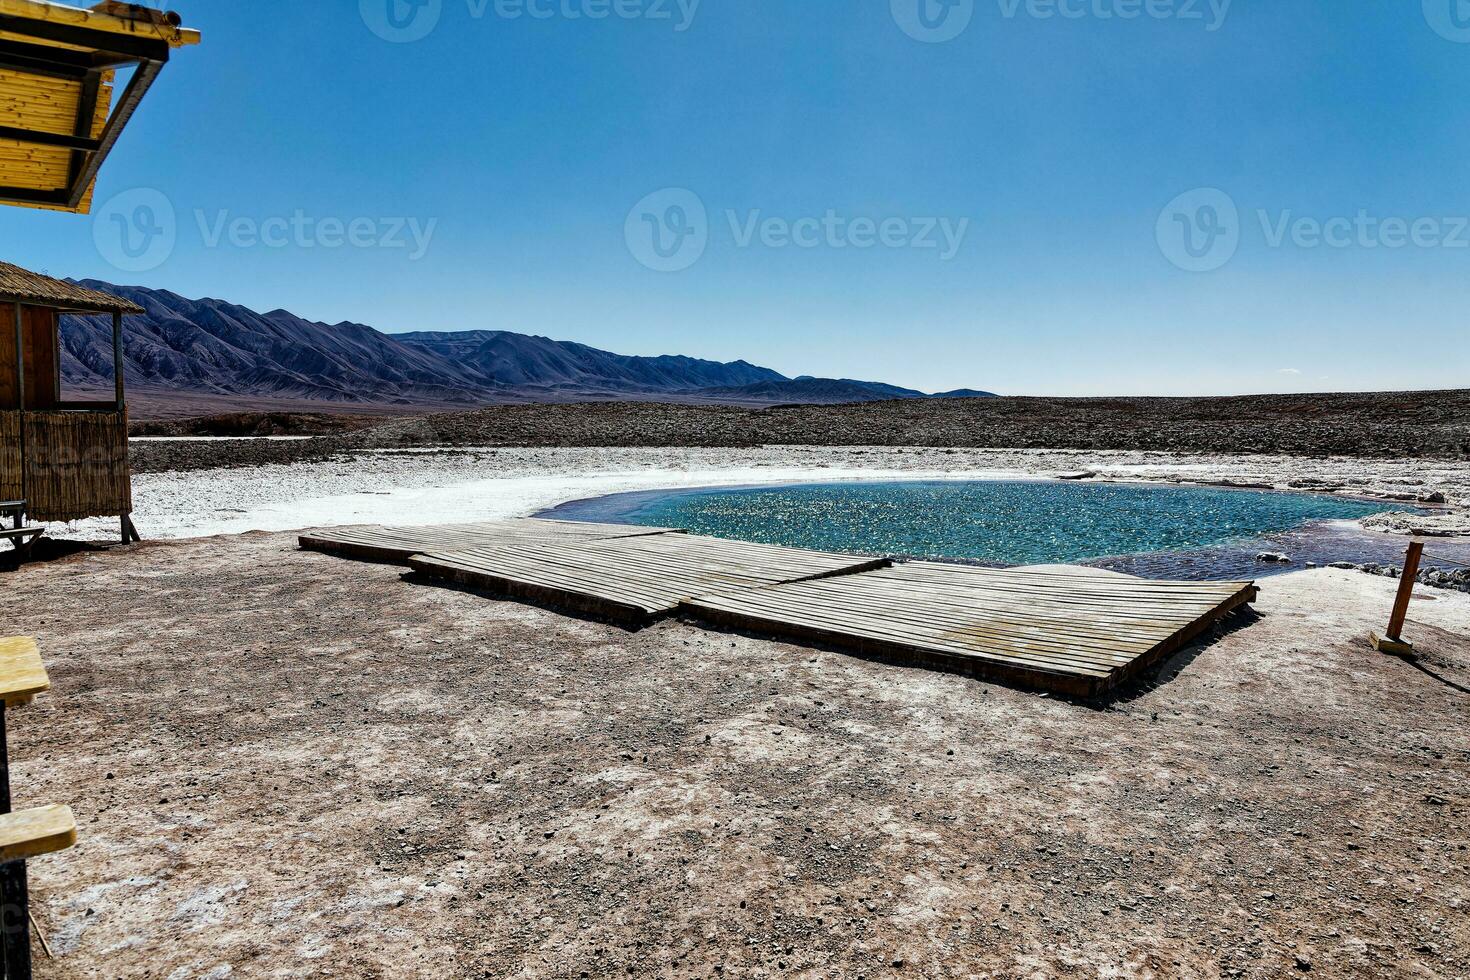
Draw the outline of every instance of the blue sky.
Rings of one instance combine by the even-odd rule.
[[[1470,80],[1470,3],[1448,0],[1354,3],[1294,0],[953,0],[628,0],[352,0],[177,1],[205,44],[178,52],[102,174],[95,218],[2,209],[3,258],[56,274],[142,284],[388,330],[494,328],[536,333],[629,353],[748,359],[787,372],[877,379],[932,390],[967,386],[1034,394],[1172,394],[1450,387],[1470,385],[1470,134],[1463,103]],[[172,231],[130,256],[118,236],[163,223]]]

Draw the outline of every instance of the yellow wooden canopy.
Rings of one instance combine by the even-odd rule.
[[[0,0],[0,202],[87,214],[97,173],[135,109],[174,49],[200,42],[199,32],[181,27],[179,16],[134,4],[108,0],[86,9],[38,0]],[[113,107],[113,85],[117,70],[134,69],[122,97]]]

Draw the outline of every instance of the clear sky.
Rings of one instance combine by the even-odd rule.
[[[495,328],[548,335],[626,353],[742,358],[789,373],[869,378],[931,390],[970,386],[1010,393],[1158,395],[1470,386],[1470,124],[1470,3],[1446,0],[792,0],[177,0],[186,23],[205,32],[203,46],[178,51],[102,174],[94,218],[0,208],[1,257],[57,275],[104,278],[389,330]]]

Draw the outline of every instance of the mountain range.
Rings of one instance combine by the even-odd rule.
[[[127,384],[153,391],[358,404],[455,406],[510,402],[638,400],[747,404],[832,403],[935,397],[993,397],[990,393],[966,389],[936,396],[881,383],[846,379],[792,378],[742,360],[724,363],[681,356],[644,357],[615,354],[580,344],[497,330],[387,334],[365,324],[312,322],[280,309],[265,313],[216,299],[191,300],[169,291],[84,280],[80,284],[127,298],[146,312],[124,318],[124,359]],[[113,368],[110,327],[103,318],[63,317],[61,371],[65,386],[78,390],[110,387]]]

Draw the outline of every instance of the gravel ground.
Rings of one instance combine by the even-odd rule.
[[[638,403],[498,406],[482,410],[396,418],[358,432],[297,445],[263,443],[155,445],[134,454],[135,471],[141,472],[322,461],[345,449],[447,446],[590,447],[756,447],[764,445],[941,447],[1156,451],[1175,453],[1270,454],[1320,458],[1342,455],[1368,458],[1470,460],[1470,390],[1437,392],[1260,396],[1236,398],[1122,398],[1100,399],[1022,398],[900,401],[864,404],[756,409]],[[169,431],[212,431],[210,424],[171,423]],[[241,431],[239,415],[226,417],[232,431]]]
[[[1269,579],[1254,617],[1170,660],[1153,681],[1106,705],[1078,705],[960,678],[671,622],[637,633],[399,579],[399,571],[295,551],[293,535],[254,534],[84,553],[5,575],[14,631],[39,636],[55,688],[10,722],[17,801],[73,804],[82,834],[76,849],[32,862],[34,909],[58,957],[38,966],[44,977],[731,977],[1216,976],[1455,977],[1470,975],[1470,728],[1470,596],[1434,591],[1415,601],[1409,632],[1424,653],[1418,666],[1370,652],[1363,638],[1387,613],[1394,581],[1328,569]]]

